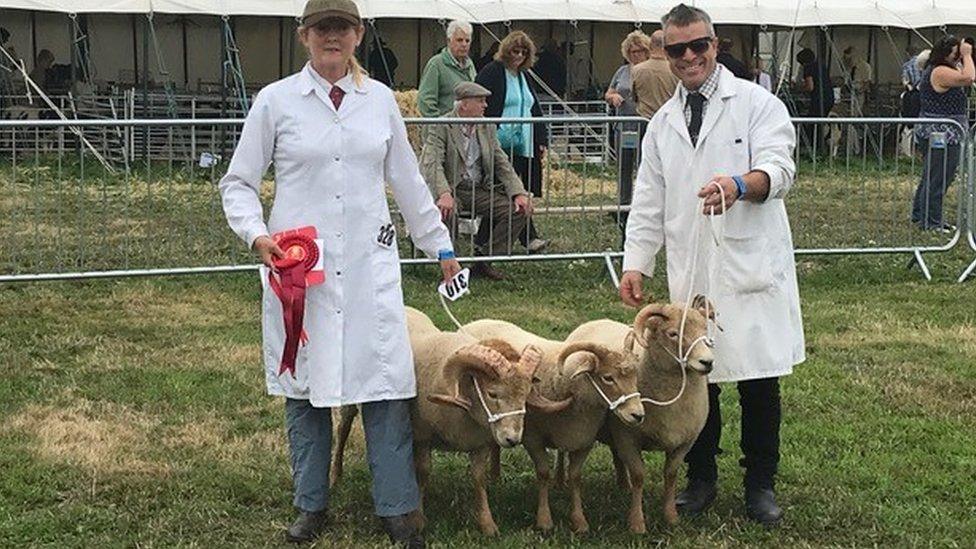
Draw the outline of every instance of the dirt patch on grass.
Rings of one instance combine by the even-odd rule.
[[[27,407],[8,421],[7,428],[22,431],[36,439],[35,449],[39,458],[56,463],[63,463],[82,467],[100,474],[129,473],[160,475],[170,473],[169,464],[148,459],[142,455],[150,442],[150,433],[157,423],[154,419],[119,405],[103,403],[97,404],[84,400],[65,407],[34,405]]]

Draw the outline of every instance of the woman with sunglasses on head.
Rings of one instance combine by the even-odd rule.
[[[943,221],[943,200],[945,191],[954,178],[960,161],[961,145],[965,138],[964,133],[954,123],[916,124],[916,138],[924,156],[921,179],[914,195],[912,210],[912,221],[923,229],[949,233],[957,228]],[[920,108],[920,118],[942,118],[956,120],[964,129],[968,128],[966,88],[972,86],[975,78],[972,44],[949,35],[939,40],[933,47],[925,64],[919,88]]]
[[[474,81],[491,91],[485,113],[485,117],[542,117],[542,110],[537,97],[535,81],[527,73],[536,62],[536,47],[530,37],[523,31],[513,31],[501,40],[493,61],[484,67]],[[501,124],[498,129],[498,138],[502,147],[510,157],[515,170],[531,196],[542,197],[542,162],[548,142],[547,127],[543,124]],[[539,236],[534,220],[530,219],[525,230],[519,235],[512,235],[513,242],[516,236],[530,252],[541,252],[549,243]]]
[[[263,353],[268,393],[283,397],[298,518],[287,528],[287,538],[295,543],[313,540],[324,530],[328,505],[332,407],[361,404],[375,511],[393,542],[414,547],[424,543],[408,516],[419,506],[419,494],[413,467],[410,402],[417,392],[403,304],[395,230],[387,204],[385,187],[388,182],[414,242],[430,256],[439,258],[445,281],[459,271],[449,235],[418,168],[398,106],[390,89],[367,76],[353,55],[365,31],[353,0],[308,0],[297,33],[310,59],[301,71],[261,89],[250,110],[228,170],[219,185],[226,216],[231,227],[263,260]],[[306,289],[304,271],[297,275],[303,295],[284,293],[295,280],[289,261],[295,251],[299,257],[320,257],[326,280]],[[263,218],[260,190],[264,172],[274,162],[274,201],[267,223]],[[290,245],[269,235],[312,226],[316,235],[292,236]],[[282,317],[295,303],[305,311],[294,316]],[[304,347],[288,347],[300,339]]]

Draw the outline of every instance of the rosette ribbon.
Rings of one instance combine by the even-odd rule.
[[[295,376],[295,363],[299,345],[307,342],[307,335],[303,328],[304,314],[305,310],[306,276],[317,264],[319,257],[319,249],[312,237],[302,234],[285,234],[277,243],[284,253],[284,257],[273,259],[274,273],[269,273],[269,284],[281,302],[286,339],[278,375],[288,371]]]

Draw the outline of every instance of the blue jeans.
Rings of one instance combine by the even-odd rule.
[[[937,229],[943,227],[943,201],[945,192],[954,178],[960,161],[961,148],[959,144],[946,144],[944,148],[930,146],[930,141],[926,139],[919,142],[924,152],[924,159],[920,181],[914,195],[911,218],[914,223],[918,224],[924,229]]]
[[[396,516],[411,512],[419,506],[419,490],[416,482],[413,459],[413,444],[409,400],[367,402],[361,405],[369,466],[373,478],[372,491],[375,513],[382,517]],[[294,489],[294,506],[304,511],[316,512],[328,508],[332,429],[331,408],[313,408],[307,400],[286,399],[286,421],[289,441]]]

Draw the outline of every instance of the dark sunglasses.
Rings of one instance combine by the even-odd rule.
[[[694,54],[699,55],[707,51],[712,43],[713,37],[706,36],[686,42],[667,45],[664,48],[667,55],[672,58],[676,59],[682,57],[687,49],[691,49]]]

